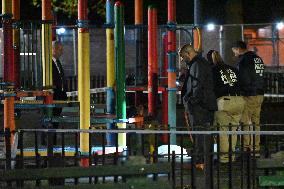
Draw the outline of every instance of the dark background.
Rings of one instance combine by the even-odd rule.
[[[200,0],[202,4],[202,18],[204,24],[209,22],[213,22],[217,24],[222,24],[226,23],[226,18],[225,13],[227,4],[233,2],[242,4],[242,14],[243,19],[242,23],[260,23],[275,22],[283,19],[284,15],[284,0]],[[177,0],[177,20],[178,24],[192,24],[194,16],[194,10],[193,6],[194,0]],[[150,4],[156,4],[158,11],[158,20],[159,24],[165,24],[167,17],[167,0],[144,0],[144,25],[147,21],[147,6]],[[29,1],[21,0],[21,19],[26,20],[41,20],[41,8],[33,7]],[[134,0],[123,0],[125,7],[125,20],[126,24],[134,24]],[[75,24],[77,17],[69,17],[61,12],[56,12],[58,24]],[[105,22],[105,18],[98,16],[95,11],[90,11],[89,18],[93,24],[102,24]]]

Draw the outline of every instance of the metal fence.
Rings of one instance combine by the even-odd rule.
[[[223,134],[217,128],[211,131],[184,131],[184,129],[174,132],[159,130],[137,130],[129,128],[125,130],[115,130],[111,131],[116,135],[120,133],[126,133],[127,139],[127,147],[120,147],[117,142],[111,153],[107,145],[105,137],[110,131],[106,130],[79,130],[75,129],[63,130],[65,129],[53,130],[23,129],[17,131],[18,137],[18,150],[16,158],[11,155],[11,146],[9,142],[5,142],[6,146],[5,156],[1,158],[2,170],[2,174],[7,170],[15,168],[18,169],[43,169],[49,166],[68,167],[79,166],[81,159],[89,159],[89,166],[114,165],[126,164],[130,162],[132,157],[136,157],[135,164],[153,164],[161,162],[175,162],[170,180],[175,185],[171,188],[193,188],[197,189],[206,188],[212,188],[221,189],[226,188],[233,189],[248,188],[250,189],[259,188],[265,184],[261,182],[266,174],[269,183],[278,182],[273,180],[273,176],[278,174],[275,170],[283,170],[283,165],[278,167],[273,167],[272,164],[283,159],[283,136],[282,125],[261,125],[262,130],[259,133],[254,131],[246,132],[240,130],[236,132],[229,131],[227,133],[229,137],[229,151],[225,153],[220,152],[220,141],[219,134]],[[194,142],[191,141],[190,136],[193,136],[193,141],[197,135],[202,135],[211,137],[214,150],[208,154],[196,154]],[[45,146],[40,144],[40,139],[43,133],[53,136],[57,132],[59,144],[53,149],[54,153],[50,156],[43,155]],[[250,134],[254,140],[256,135],[260,134],[261,138],[261,147],[260,151],[250,150],[244,147],[243,142],[243,135]],[[106,177],[97,178],[96,183],[92,178],[90,183],[88,179],[84,180],[77,178],[75,180],[69,179],[61,180],[61,184],[70,185],[81,183],[90,184],[97,184],[103,182],[112,182],[113,180]],[[89,150],[88,154],[80,154],[78,135],[83,132],[89,133],[90,139]],[[195,158],[200,155],[208,158],[205,163],[208,167],[203,170],[196,168]],[[38,180],[35,182],[29,182],[21,180],[13,184],[15,185],[21,181],[22,186],[45,186],[49,184]],[[220,155],[228,154],[229,158],[228,163],[219,163]],[[1,133],[2,139],[5,135],[5,141],[10,141],[10,132],[7,130]],[[235,149],[232,148],[232,135],[237,135],[238,141]],[[177,140],[175,145],[170,144],[169,142],[172,135],[177,135]],[[208,183],[205,179],[210,179],[211,185],[204,186],[204,183]],[[7,183],[0,179],[1,186],[5,187]],[[266,168],[260,162],[269,162]],[[162,174],[157,177],[166,178]],[[281,184],[277,185],[270,184],[273,186],[282,186]],[[165,143],[165,137],[169,141]],[[99,151],[94,149],[99,147]],[[271,174],[271,180],[269,180]]]

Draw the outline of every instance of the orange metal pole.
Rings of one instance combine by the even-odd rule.
[[[4,128],[9,128],[11,132],[15,131],[15,127],[14,110],[14,96],[8,96],[10,97],[5,97],[4,102]]]
[[[194,49],[199,52],[203,51],[202,50],[202,33],[201,29],[196,27],[193,31],[193,39],[194,37],[193,41]]]
[[[135,25],[143,24],[143,0],[135,0]]]
[[[51,13],[52,8],[51,4],[51,0],[42,0],[42,20],[52,20],[52,11]]]

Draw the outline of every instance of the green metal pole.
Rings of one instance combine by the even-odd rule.
[[[115,54],[116,76],[116,111],[117,119],[126,119],[126,109],[125,78],[125,51],[124,30],[124,8],[123,4],[119,1],[115,3],[115,28],[114,32],[115,42]],[[119,134],[118,137],[118,145],[121,146],[126,146],[126,135],[124,134]],[[118,128],[126,128],[126,124],[124,123],[119,123],[117,124]]]

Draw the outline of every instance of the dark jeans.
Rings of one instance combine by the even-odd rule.
[[[191,126],[193,131],[205,131],[210,130],[210,125],[212,125],[214,117],[214,112],[212,111],[207,110],[199,106],[194,106],[196,107],[192,107],[192,111],[189,113]],[[212,152],[212,147],[213,147],[211,135],[203,135],[197,134],[199,135],[194,135],[194,145],[195,153],[197,154],[196,159],[196,163],[204,163],[204,160],[205,156]]]
[[[196,164],[204,163],[205,165],[204,174],[205,178],[205,182],[204,183],[206,187],[204,188],[212,188],[213,186],[212,173],[212,158],[213,144],[213,140],[211,135],[206,135],[196,134],[198,135],[194,135],[194,154],[196,154],[197,155],[193,158],[196,160],[194,160]],[[190,110],[192,110],[189,114],[190,121],[191,125],[193,131],[208,131],[213,130],[209,127],[213,125],[214,115],[214,111],[210,111],[199,106],[195,106]]]
[[[51,128],[49,128],[51,127],[47,125],[43,125],[44,128],[47,129],[58,129],[59,127],[59,123],[52,123]],[[62,108],[53,108],[53,116],[60,116],[61,112],[62,112]],[[42,145],[46,145],[47,141],[46,140],[46,133],[42,132],[41,139],[41,143]],[[57,135],[56,133],[52,133],[53,137],[53,145],[56,145],[57,143]]]

